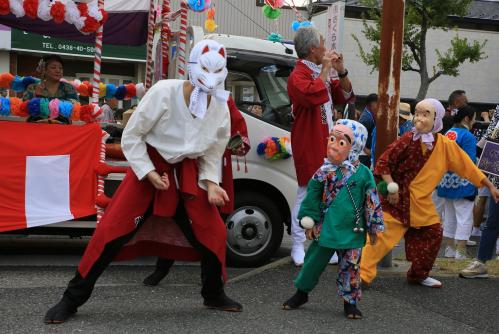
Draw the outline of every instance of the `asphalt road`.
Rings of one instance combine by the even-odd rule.
[[[365,294],[359,308],[364,312],[365,319],[358,321],[345,320],[342,314],[342,303],[336,295],[334,283],[336,267],[331,265],[323,276],[319,285],[311,294],[309,303],[298,311],[282,311],[280,306],[293,292],[292,279],[298,270],[290,265],[284,265],[227,285],[226,290],[228,295],[240,301],[244,306],[244,311],[238,314],[221,312],[204,309],[201,302],[199,280],[199,268],[195,266],[176,266],[160,286],[153,288],[143,286],[140,282],[149,271],[149,266],[115,266],[108,269],[101,278],[91,299],[80,308],[76,316],[63,325],[45,325],[42,321],[45,311],[59,299],[67,282],[74,273],[74,267],[2,267],[0,279],[0,333],[344,333],[476,333],[483,332],[496,333],[499,326],[498,308],[499,280],[466,280],[457,278],[443,278],[444,289],[433,289],[407,285],[402,277],[381,277]],[[240,269],[231,269],[230,276],[235,277],[241,273]]]
[[[204,309],[200,295],[200,272],[199,265],[180,263],[173,268],[171,274],[156,288],[145,287],[140,283],[153,268],[154,258],[148,258],[112,265],[99,280],[92,297],[69,322],[61,325],[46,325],[41,321],[47,309],[59,300],[69,279],[73,276],[75,267],[86,244],[86,239],[70,239],[62,237],[10,237],[0,236],[0,333],[232,333],[393,333],[460,333],[499,332],[499,279],[467,280],[451,277],[443,277],[444,289],[431,289],[405,284],[403,268],[381,276],[369,291],[365,291],[360,308],[366,317],[360,321],[349,321],[343,318],[341,301],[336,295],[335,278],[336,266],[329,266],[319,285],[310,296],[310,301],[303,309],[296,311],[282,311],[280,305],[294,292],[292,281],[298,269],[287,263],[262,272],[248,268],[228,268],[229,277],[236,280],[226,286],[227,294],[244,304],[244,312],[237,314],[218,312]],[[291,243],[286,236],[283,245],[273,260],[277,260],[289,254]],[[403,244],[395,252],[403,254]]]

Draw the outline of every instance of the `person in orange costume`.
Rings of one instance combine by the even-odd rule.
[[[376,276],[376,265],[404,236],[407,261],[413,262],[407,274],[407,282],[434,288],[442,287],[441,282],[429,276],[440,247],[442,236],[442,230],[439,216],[432,201],[432,193],[446,172],[451,171],[468,180],[476,186],[489,188],[494,199],[499,202],[499,192],[458,145],[442,135],[438,134],[442,127],[442,119],[446,110],[437,99],[425,99],[417,104],[414,119],[414,129],[389,146],[377,162],[374,175],[387,183],[388,194],[382,197],[382,205],[385,222],[385,233],[378,235],[377,245],[365,244],[361,261],[361,278],[364,285],[369,285]]]

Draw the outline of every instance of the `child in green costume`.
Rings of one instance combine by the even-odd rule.
[[[307,238],[313,240],[306,254],[304,265],[294,282],[297,292],[282,305],[285,310],[296,309],[308,301],[308,294],[317,284],[320,276],[326,267],[332,255],[336,252],[339,257],[339,271],[337,281],[338,293],[344,301],[345,316],[350,319],[361,319],[363,314],[356,308],[361,296],[359,265],[362,248],[366,242],[366,234],[369,233],[371,242],[376,243],[376,233],[384,230],[383,216],[374,178],[370,170],[359,162],[358,156],[363,151],[367,138],[367,130],[362,124],[351,120],[338,120],[331,131],[327,146],[327,159],[308,183],[307,195],[301,205],[298,217],[301,221],[301,226],[306,229]]]

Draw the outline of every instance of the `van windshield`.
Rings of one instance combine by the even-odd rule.
[[[290,72],[279,68],[275,65],[269,65],[261,68],[257,75],[257,79],[260,83],[265,91],[268,102],[273,109],[285,107],[290,105],[290,101],[287,92],[287,80]]]

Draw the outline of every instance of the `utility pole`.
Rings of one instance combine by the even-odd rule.
[[[398,130],[398,114],[400,95],[400,80],[402,56],[404,28],[405,0],[391,0],[384,2],[382,9],[381,42],[380,47],[380,59],[378,89],[378,111],[376,115],[376,160],[382,154],[391,143],[397,140]],[[390,267],[392,258],[391,252],[381,261],[381,266]]]

